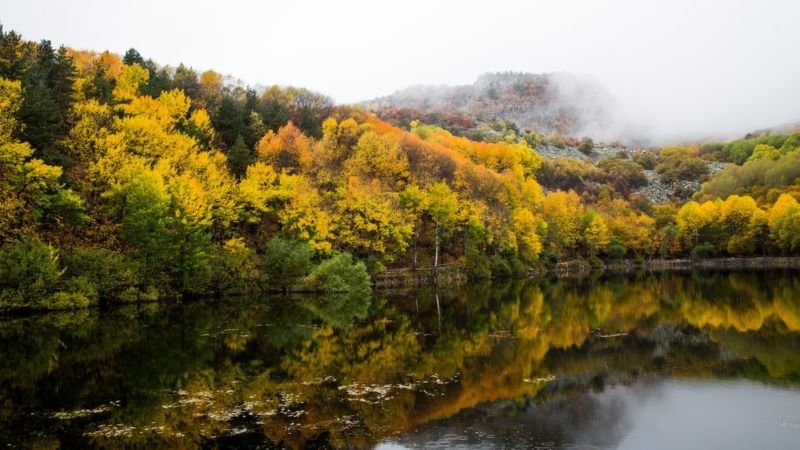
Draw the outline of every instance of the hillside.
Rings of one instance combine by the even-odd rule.
[[[301,88],[272,86],[262,92],[227,82],[218,72],[161,66],[132,49],[124,55],[53,48],[49,41],[30,42],[0,28],[0,166],[0,308],[74,308],[106,302],[130,302],[178,296],[302,290],[360,296],[374,277],[388,270],[437,272],[443,265],[471,278],[503,277],[555,266],[558,262],[583,259],[600,268],[606,259],[725,255],[796,254],[800,249],[800,134],[759,136],[732,142],[645,150],[516,129],[512,123],[501,122],[499,135],[465,137],[417,116],[404,125],[387,121],[359,107],[336,105],[327,97]],[[472,104],[550,123],[577,127],[586,109],[565,103],[564,90],[553,96],[553,77],[504,74],[484,77],[466,94],[453,90],[437,102],[456,113]],[[538,99],[537,113],[525,116],[520,101],[501,102],[512,89],[525,93],[518,98]],[[645,191],[654,185],[654,174],[670,188],[659,200]],[[685,202],[692,195],[703,203]]]
[[[588,79],[562,73],[538,74],[504,72],[482,74],[472,85],[452,86],[412,86],[385,97],[366,102],[363,105],[383,118],[397,124],[401,124],[410,117],[430,118],[438,125],[456,132],[478,127],[482,123],[490,123],[496,121],[509,121],[521,130],[527,130],[545,134],[553,132],[573,136],[599,129],[608,122],[608,98],[602,88]]]

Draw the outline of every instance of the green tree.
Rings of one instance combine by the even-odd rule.
[[[246,170],[249,165],[255,162],[255,157],[251,149],[246,144],[242,136],[238,136],[234,144],[229,151],[227,160],[230,171],[238,178],[244,176]]]
[[[297,286],[306,277],[313,267],[311,260],[313,255],[313,250],[307,243],[292,241],[276,237],[269,242],[265,249],[262,282],[268,289],[279,290],[287,293]]]

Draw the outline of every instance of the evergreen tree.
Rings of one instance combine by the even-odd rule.
[[[219,108],[214,116],[212,116],[212,123],[218,134],[229,149],[232,146],[238,137],[246,133],[244,112],[240,105],[235,102],[231,97],[225,96],[222,101]]]
[[[61,46],[58,50],[55,56],[55,61],[48,77],[48,84],[50,87],[52,97],[59,111],[63,123],[67,124],[68,114],[72,106],[75,90],[76,69],[72,58],[65,47]]]
[[[58,106],[46,84],[46,75],[36,68],[32,68],[23,79],[24,100],[18,116],[24,124],[22,135],[22,140],[29,142],[34,148],[40,151],[52,146],[64,126]]]
[[[249,148],[240,134],[236,139],[228,154],[228,165],[231,171],[237,178],[241,178],[245,173],[248,166],[256,161],[250,146]]]
[[[173,84],[175,88],[183,90],[185,94],[193,100],[199,98],[200,92],[200,86],[198,80],[198,75],[195,70],[181,63],[175,71],[173,78]]]
[[[144,60],[139,52],[135,48],[130,48],[125,54],[123,58],[123,63],[127,65],[138,64],[141,66],[144,66]]]
[[[22,53],[24,46],[21,36],[13,31],[6,33],[0,24],[0,77],[13,80],[20,80],[24,73],[25,65],[22,57]]]

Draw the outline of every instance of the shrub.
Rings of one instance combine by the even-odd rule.
[[[577,148],[578,150],[587,155],[591,153],[594,147],[594,143],[592,139],[588,137],[584,137],[582,138],[581,138],[580,142]]]
[[[655,169],[657,162],[656,156],[653,152],[649,151],[641,151],[633,154],[632,160],[646,170],[651,170]]]
[[[91,285],[99,298],[128,301],[136,297],[140,281],[138,265],[119,253],[99,248],[82,248],[63,253],[63,262],[66,278],[81,278]]]
[[[57,292],[41,300],[36,306],[36,308],[51,310],[60,310],[85,308],[91,306],[92,304],[91,300],[84,295],[80,293],[65,292]]]
[[[492,274],[492,261],[485,253],[471,247],[467,252],[463,266],[468,278],[474,280],[491,278]]]
[[[258,258],[254,251],[246,246],[244,240],[240,238],[229,239],[222,247],[217,247],[212,257],[212,287],[218,294],[241,294],[254,289],[258,276],[259,271],[257,266]]]
[[[294,287],[308,274],[312,267],[311,259],[313,255],[313,251],[309,245],[305,243],[277,238],[273,238],[266,246],[264,259],[263,272],[261,279],[263,286],[270,290],[281,290],[287,293]]]
[[[603,174],[593,166],[587,163],[569,158],[557,158],[553,159],[544,159],[542,163],[542,167],[537,176],[537,181],[549,189],[556,190],[575,190],[579,192],[584,192],[590,189],[591,183],[601,179]]]
[[[24,240],[9,244],[0,249],[0,307],[34,307],[48,297],[54,292],[61,277],[62,271],[58,264],[58,252],[50,246],[34,240]]]
[[[619,239],[615,236],[611,240],[609,245],[606,251],[607,256],[611,259],[620,259],[624,258],[627,252],[627,248],[621,243]]]
[[[494,277],[509,277],[514,274],[513,269],[509,263],[506,259],[498,255],[495,255],[490,258],[491,264],[491,271]]]
[[[659,158],[659,162],[655,169],[659,174],[664,182],[671,183],[679,180],[696,181],[702,176],[708,174],[708,166],[707,162],[697,156],[698,152],[696,148],[680,147],[673,147],[662,150]]]
[[[602,260],[596,256],[590,256],[588,260],[588,263],[590,267],[594,270],[599,270],[604,268],[604,264]]]
[[[351,293],[368,294],[370,291],[370,278],[364,263],[354,261],[349,254],[343,253],[334,256],[320,263],[305,279],[305,285],[308,289],[318,291],[329,293]]]
[[[556,131],[551,132],[546,138],[547,145],[553,147],[562,148],[566,148],[566,143],[563,136],[562,136]]]
[[[696,259],[708,258],[714,255],[715,250],[713,244],[709,243],[701,243],[693,248],[691,252],[691,258]]]
[[[626,195],[633,189],[643,186],[647,184],[647,179],[641,166],[628,160],[616,158],[605,158],[598,163],[598,168],[602,171],[605,181],[611,184],[615,190]]]

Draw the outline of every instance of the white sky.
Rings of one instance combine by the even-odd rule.
[[[47,39],[73,47],[122,53],[131,46],[161,64],[177,65],[180,61],[201,70],[212,68],[254,84],[276,84],[304,86],[332,96],[339,102],[351,102],[388,94],[412,84],[466,84],[486,71],[569,72],[596,77],[617,100],[620,115],[645,123],[658,135],[694,135],[705,132],[740,134],[755,128],[800,121],[800,0],[737,0],[605,1],[597,0],[509,1],[505,0],[307,1],[215,1],[1,0],[3,28],[16,30],[29,40]]]

